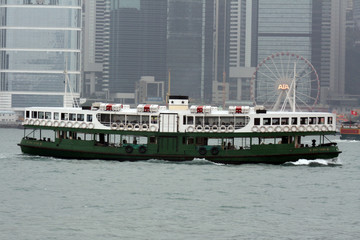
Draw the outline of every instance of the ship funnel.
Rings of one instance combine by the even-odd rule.
[[[169,110],[188,110],[188,105],[189,101],[188,96],[169,96],[168,105],[169,106]]]

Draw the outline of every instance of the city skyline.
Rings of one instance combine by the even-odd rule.
[[[267,81],[256,74],[263,60],[274,54],[291,53],[304,57],[316,70],[319,82],[319,95],[315,94],[313,89],[316,84],[310,82],[307,90],[301,90],[313,97],[324,106],[342,103],[356,103],[356,95],[347,96],[348,90],[345,71],[346,28],[350,26],[346,16],[352,9],[352,1],[294,0],[289,1],[279,0],[270,2],[262,0],[176,0],[142,1],[99,0],[95,1],[63,1],[59,6],[59,1],[20,1],[0,1],[0,9],[2,16],[12,16],[6,13],[9,9],[24,10],[24,16],[33,12],[47,12],[41,15],[51,17],[59,24],[74,17],[75,25],[63,26],[64,30],[55,29],[59,32],[51,34],[50,24],[53,20],[47,21],[48,27],[41,25],[45,23],[40,16],[33,21],[34,26],[27,27],[25,23],[17,22],[18,26],[11,26],[9,21],[2,20],[1,41],[1,99],[0,108],[5,109],[22,109],[21,103],[34,104],[39,101],[59,105],[64,102],[64,85],[63,80],[66,67],[76,98],[82,97],[91,99],[132,104],[137,104],[136,85],[145,76],[154,77],[154,81],[163,82],[164,88],[168,90],[168,79],[171,79],[170,93],[178,95],[188,95],[193,101],[204,104],[227,105],[233,103],[252,104],[257,96],[264,95],[268,89],[256,90],[255,85]],[[38,40],[33,36],[28,39],[21,38],[16,41],[4,40],[9,38],[11,31],[23,34],[38,27],[46,35]],[[58,14],[48,14],[64,4],[77,10],[60,21]],[[33,98],[20,97],[25,86],[32,90]],[[34,80],[28,80],[37,68],[43,76],[34,76]],[[31,61],[19,53],[30,50],[33,54],[28,55]],[[23,69],[17,69],[22,63],[27,63]],[[66,36],[58,31],[68,31]],[[43,75],[47,72],[58,76]],[[82,10],[81,18],[79,10],[81,6]],[[354,11],[357,6],[354,0]],[[354,21],[358,20],[354,14]]]

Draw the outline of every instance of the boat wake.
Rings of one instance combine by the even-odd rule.
[[[195,158],[195,159],[187,161],[177,161],[161,160],[155,159],[147,160],[147,162],[153,163],[157,163],[174,164],[193,165],[217,165],[222,166],[226,164],[222,164],[209,161],[203,158]]]
[[[331,159],[321,159],[311,160],[301,159],[295,162],[287,162],[284,164],[282,165],[287,166],[301,166],[320,167],[331,167],[342,166],[342,163],[340,159],[338,158],[335,158]]]

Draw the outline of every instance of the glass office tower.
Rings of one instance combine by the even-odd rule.
[[[82,0],[0,0],[0,109],[21,110],[25,107],[34,106],[71,106],[72,102],[70,92],[74,92],[73,97],[79,97],[80,87],[81,14]],[[65,89],[65,69],[67,74],[71,88]],[[64,102],[65,91],[69,94]]]

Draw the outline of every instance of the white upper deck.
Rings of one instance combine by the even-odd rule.
[[[54,127],[83,128],[109,130],[114,130],[166,132],[214,132],[212,133],[235,132],[243,133],[252,132],[321,132],[334,131],[336,127],[335,115],[330,113],[316,112],[279,112],[267,111],[261,106],[254,107],[244,106],[231,106],[227,109],[221,109],[217,107],[209,106],[199,106],[195,105],[188,107],[188,103],[186,99],[179,99],[168,106],[170,107],[156,105],[142,104],[130,109],[130,105],[97,103],[93,104],[91,108],[51,108],[33,107],[25,110],[25,116],[24,125],[28,126],[35,125]]]

